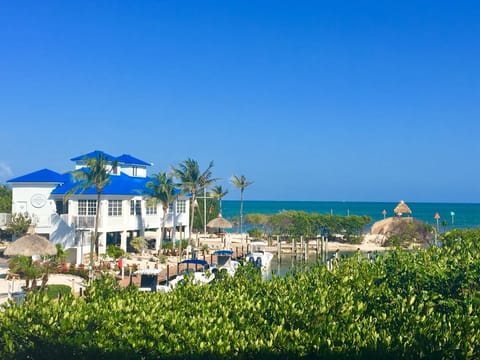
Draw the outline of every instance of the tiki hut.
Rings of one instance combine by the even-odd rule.
[[[412,213],[411,209],[408,206],[402,199],[399,204],[395,207],[394,212],[396,215],[400,217],[401,216],[404,214],[411,215]]]
[[[8,245],[4,253],[4,254],[8,256],[21,255],[30,257],[36,255],[40,256],[51,255],[57,255],[57,250],[55,245],[46,239],[46,238],[36,234],[29,234],[20,238]]]
[[[224,229],[228,228],[232,228],[233,226],[231,222],[223,218],[220,213],[220,215],[219,216],[212,220],[208,222],[207,227],[212,228]]]

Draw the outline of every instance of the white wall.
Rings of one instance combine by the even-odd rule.
[[[50,183],[12,183],[12,213],[28,213],[33,219],[33,221],[36,225],[37,232],[42,233],[50,233],[49,229],[51,216],[55,212],[56,208],[54,200],[50,196],[51,191],[56,187],[56,184]]]

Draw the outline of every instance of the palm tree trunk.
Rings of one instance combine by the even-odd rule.
[[[243,187],[241,190],[240,208],[240,232],[242,235],[243,231]]]
[[[166,218],[168,207],[163,207],[162,210],[163,210],[163,214],[160,236],[159,243],[157,246],[157,250],[163,249],[162,248],[164,237],[165,230]]]
[[[100,206],[101,192],[97,192],[97,197],[96,211],[95,222],[94,237],[93,242],[91,238],[90,247],[90,264],[92,271],[94,267],[94,254],[93,256],[94,251],[98,258],[98,226],[99,220]]]
[[[192,200],[191,207],[191,217],[189,231],[189,239],[191,239],[192,229],[193,229],[194,215],[194,207],[196,198],[195,193],[195,191],[192,191],[192,197],[191,202]]]

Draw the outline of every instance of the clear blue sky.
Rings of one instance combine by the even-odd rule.
[[[166,170],[191,156],[204,168],[214,159],[214,176],[224,179],[220,184],[231,189],[228,199],[239,199],[239,194],[226,180],[234,173],[256,182],[245,191],[246,200],[300,200],[480,202],[480,5],[479,1],[206,1],[25,1],[5,0],[0,2],[0,182],[44,167],[61,172],[73,169],[69,158],[98,149],[114,155],[127,153],[154,164],[152,171]]]

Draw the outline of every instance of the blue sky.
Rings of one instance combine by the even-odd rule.
[[[238,199],[240,194],[227,183],[232,174],[244,175],[255,183],[245,191],[245,199],[260,200],[419,201],[434,202],[480,202],[480,147],[479,143],[480,87],[480,4],[476,1],[162,1],[4,1],[0,5],[0,182],[46,167],[60,172],[72,169],[70,158],[99,149],[116,156],[125,153],[154,163],[152,171],[166,170],[189,157],[197,160],[204,169],[214,159],[214,176],[224,179],[219,184],[230,188],[228,199]]]

